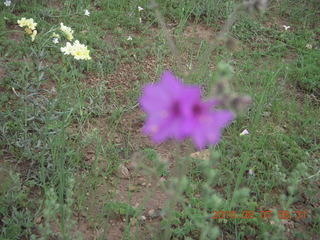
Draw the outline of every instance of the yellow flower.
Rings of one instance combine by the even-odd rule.
[[[90,52],[84,44],[79,44],[81,43],[77,40],[76,40],[73,45],[69,42],[67,42],[66,46],[61,48],[61,50],[64,54],[65,55],[72,55],[77,60],[90,60],[91,58],[89,54]]]
[[[76,60],[90,60],[91,58],[89,54],[90,52],[84,44],[80,44],[78,40],[74,42],[72,54]]]
[[[23,17],[22,19],[21,17],[21,19],[17,21],[20,27],[26,27],[32,30],[35,30],[35,28],[37,25],[32,18],[28,19],[27,19]]]
[[[58,38],[59,40],[60,36],[60,35],[54,32],[52,34],[53,39],[54,38]]]
[[[33,32],[30,28],[26,27],[28,28],[25,28],[25,32],[31,36],[32,43],[35,39],[36,34],[37,36],[37,30],[33,30]]]
[[[60,25],[61,25],[60,29],[65,35],[66,37],[70,42],[73,38],[73,30],[69,27],[65,26],[61,21]]]
[[[67,42],[65,47],[61,47],[60,49],[62,50],[60,51],[64,53],[64,55],[68,55],[72,54],[73,50],[73,47],[70,42]]]
[[[24,18],[22,18],[16,22],[18,23],[20,27],[23,27],[27,25],[27,19],[23,17]]]
[[[25,28],[25,32],[30,35],[32,35],[33,32],[32,31],[30,28]]]
[[[32,35],[31,33],[31,37],[32,43],[34,41],[37,34],[37,30],[33,30]]]

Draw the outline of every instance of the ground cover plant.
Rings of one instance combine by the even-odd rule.
[[[117,0],[41,1],[6,0],[0,3],[0,102],[0,239],[242,239],[320,239],[320,122],[320,73],[320,6],[317,0],[228,0],[224,1],[214,0],[179,1],[169,0],[148,1],[144,0],[132,1]]]

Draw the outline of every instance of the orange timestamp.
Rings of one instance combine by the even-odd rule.
[[[215,219],[251,219],[259,217],[262,219],[269,219],[273,216],[273,211],[269,210],[255,212],[250,210],[245,210],[240,213],[238,213],[235,211],[214,211],[212,212],[213,216],[210,218]],[[307,218],[308,214],[308,212],[303,210],[290,211],[286,210],[277,210],[277,215],[279,219],[293,219],[298,220]]]

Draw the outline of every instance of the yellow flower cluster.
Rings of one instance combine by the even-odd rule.
[[[60,29],[65,35],[66,37],[70,42],[73,38],[73,30],[69,27],[65,26],[61,21],[60,25]]]
[[[67,42],[65,47],[61,47],[61,51],[66,55],[71,55],[77,60],[91,60],[90,53],[86,45],[82,44],[77,40],[73,43]],[[34,41],[37,34],[37,30],[35,29],[37,25],[32,18],[28,19],[24,18],[24,17],[17,21],[20,27],[24,27],[26,32],[26,33],[30,35],[32,41]],[[60,29],[68,40],[70,41],[74,38],[73,35],[73,30],[69,27],[65,26],[61,21],[60,25]],[[57,44],[59,41],[60,36],[58,34],[54,33],[52,35],[53,39],[53,43]]]
[[[21,19],[17,21],[20,27],[26,27],[32,30],[35,30],[35,28],[37,25],[32,18],[28,19],[27,19],[23,17],[22,19],[21,17]]]
[[[20,27],[25,27],[25,29],[26,33],[30,35],[32,42],[34,41],[37,34],[37,30],[34,28],[38,25],[37,24],[32,18],[28,19],[27,19],[23,17],[19,20],[16,22],[18,23]]]
[[[73,44],[73,45],[69,42],[67,42],[66,46],[61,48],[61,50],[64,54],[65,55],[71,55],[77,60],[90,60],[91,58],[89,54],[90,52],[84,44],[80,44],[80,43],[77,39]]]

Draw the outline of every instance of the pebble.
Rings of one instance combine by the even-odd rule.
[[[126,179],[130,178],[130,173],[127,167],[122,164],[121,164],[118,169],[116,174],[117,174],[118,177]]]
[[[138,192],[139,190],[139,188],[137,186],[133,185],[129,185],[128,190],[131,192]]]

